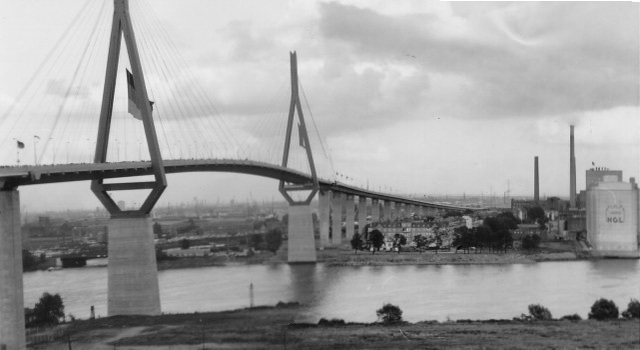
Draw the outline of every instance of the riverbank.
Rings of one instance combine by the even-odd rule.
[[[359,252],[355,254],[353,250],[339,249],[328,249],[317,252],[317,262],[332,266],[377,266],[400,265],[472,265],[495,264],[531,264],[542,261],[577,260],[576,254],[569,252],[557,253],[546,253],[526,254],[514,252],[504,253],[483,253],[443,252],[435,253],[431,251],[425,252],[403,252],[399,253],[385,252],[377,252],[373,254],[366,252]],[[189,257],[158,261],[159,270],[235,265],[242,264],[287,264],[286,250],[275,255],[267,252],[261,252],[251,257],[232,257],[228,258],[216,256],[204,257]]]
[[[586,255],[580,253],[578,245],[568,242],[543,242],[538,250],[531,252],[516,250],[510,250],[506,253],[492,252],[488,249],[474,249],[467,252],[462,250],[436,251],[431,250],[422,252],[414,251],[388,252],[381,252],[355,251],[346,247],[332,248],[317,251],[317,261],[331,266],[374,266],[397,265],[472,265],[495,264],[531,264],[544,261],[568,261],[586,259]],[[284,243],[276,255],[265,260],[264,263],[287,263],[287,247]]]
[[[376,266],[399,265],[473,265],[496,264],[531,264],[544,261],[570,261],[588,258],[579,252],[573,242],[548,242],[542,244],[540,249],[534,252],[512,251],[505,253],[493,253],[488,251],[472,250],[468,252],[460,251],[429,251],[419,252],[415,251],[389,252],[378,252],[374,253],[363,251],[356,252],[345,247],[335,248],[329,248],[317,251],[317,262],[332,266]],[[280,264],[287,263],[287,250],[286,241],[276,255],[269,252],[260,252],[248,257],[226,256],[192,257],[158,261],[159,270],[245,264]]]
[[[602,349],[637,349],[640,345],[639,320],[592,321],[528,321],[500,320],[443,322],[429,321],[391,325],[356,323],[326,325],[295,323],[296,316],[304,311],[304,306],[293,304],[282,304],[276,307],[261,307],[224,312],[164,315],[160,316],[122,316],[74,322],[68,328],[68,336],[53,343],[38,346],[37,349],[67,350],[70,338],[74,349],[112,349],[116,348],[137,349],[192,349],[213,348],[236,349],[323,349],[332,348],[355,349],[404,349],[423,348],[446,349],[485,349],[595,348]]]
[[[400,265],[473,265],[496,264],[530,264],[546,261],[567,261],[589,259],[597,259],[580,251],[579,246],[569,242],[543,242],[540,249],[534,252],[517,251],[511,250],[506,253],[491,253],[488,249],[465,252],[460,249],[457,253],[453,250],[436,252],[431,250],[422,252],[413,251],[391,252],[379,252],[373,253],[365,251],[355,251],[346,247],[335,247],[317,251],[317,262],[332,266],[377,266]],[[215,255],[196,257],[185,257],[165,258],[158,261],[158,270],[179,269],[218,266],[253,264],[287,264],[287,244],[286,240],[276,254],[265,251],[258,252],[250,256],[222,255]],[[51,266],[44,266],[37,270],[45,270]]]

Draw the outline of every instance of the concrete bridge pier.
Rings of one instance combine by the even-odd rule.
[[[412,213],[416,212],[415,211],[415,209],[414,205],[405,205],[405,217],[408,218],[412,218]]]
[[[342,240],[342,210],[344,198],[345,195],[342,193],[332,192],[331,200],[332,218],[332,224],[331,228],[332,234],[331,241],[333,245],[337,246],[341,244]]]
[[[362,235],[363,234],[363,230],[367,223],[366,221],[367,213],[367,198],[363,196],[359,196],[358,201],[358,233]]]
[[[379,200],[377,199],[372,199],[371,212],[371,217],[372,223],[380,221],[380,211]]]
[[[391,220],[391,202],[386,200],[385,199],[383,207],[383,211],[382,216],[384,220]]]
[[[331,191],[324,191],[320,190],[318,194],[319,208],[318,221],[319,219],[319,231],[320,247],[324,248],[330,245],[329,229],[330,225],[330,201]]]
[[[108,315],[159,315],[161,311],[155,248],[152,225],[152,221],[149,215],[139,214],[141,215],[113,216],[108,222]]]
[[[355,218],[355,204],[353,195],[347,195],[345,203],[346,207],[345,220],[345,233],[344,241],[349,242],[353,236],[354,232]]]
[[[314,235],[312,217],[310,206],[306,204],[289,204],[288,227],[288,263],[316,263],[316,258],[315,242]]]
[[[19,192],[15,190],[2,190],[0,194],[0,349],[15,350],[22,350],[26,348],[23,289],[22,240],[20,221],[20,213]]]
[[[398,213],[400,208],[400,206],[398,203],[394,202],[390,202],[389,211],[389,218],[392,222],[393,221],[398,217]]]

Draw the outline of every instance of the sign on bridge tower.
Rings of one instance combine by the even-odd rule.
[[[296,113],[297,112],[299,126],[298,130],[300,139],[300,144],[305,150],[312,177],[310,182],[303,184],[291,184],[281,180],[279,186],[279,192],[283,195],[290,205],[309,205],[319,188],[318,180],[304,117],[299,97],[299,90],[296,52],[290,52],[291,78],[291,99],[285,138],[282,166],[286,168],[288,164],[292,134]],[[310,191],[305,200],[294,200],[289,193],[293,191]]]
[[[94,162],[99,163],[106,162],[117,74],[122,37],[124,37],[132,72],[132,82],[135,89],[134,101],[139,110],[144,129],[154,175],[154,181],[119,183],[104,183],[102,179],[92,181],[91,188],[94,193],[113,217],[139,216],[149,214],[152,209],[166,187],[166,178],[152,115],[152,107],[149,101],[139,54],[130,16],[128,0],[114,0],[114,10],[104,88]],[[135,210],[123,210],[119,208],[107,191],[136,190],[151,189],[150,193],[139,209]]]

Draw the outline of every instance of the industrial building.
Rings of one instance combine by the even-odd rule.
[[[592,246],[594,255],[609,257],[638,257],[638,241],[639,237],[638,224],[638,187],[633,177],[629,183],[620,181],[615,177],[610,177],[598,182],[593,183],[586,190],[586,212],[587,240]]]
[[[565,216],[567,232],[575,235],[578,239],[585,239],[591,250],[592,255],[606,257],[639,257],[639,248],[640,234],[638,221],[639,211],[639,202],[638,187],[633,177],[629,182],[623,182],[623,175],[621,170],[612,170],[602,167],[588,169],[585,173],[586,181],[586,190],[576,193],[576,179],[574,139],[574,126],[570,127],[570,204]]]

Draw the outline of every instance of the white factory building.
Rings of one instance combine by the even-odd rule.
[[[595,175],[600,172],[601,177],[593,176],[587,184],[586,197],[586,219],[587,239],[592,247],[592,253],[597,256],[610,257],[639,257],[638,243],[640,239],[639,222],[639,196],[638,185],[632,177],[629,182],[622,182],[622,173],[614,174],[590,170],[587,175]]]

